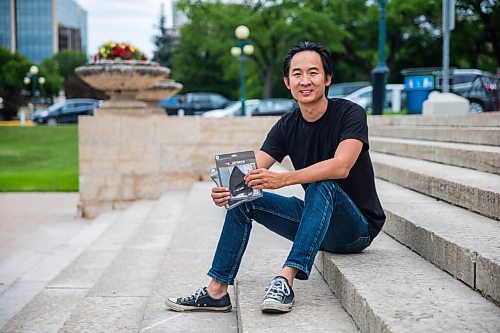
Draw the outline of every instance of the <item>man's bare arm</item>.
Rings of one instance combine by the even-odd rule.
[[[256,155],[256,157],[257,167],[260,168],[269,169],[276,161],[275,159],[265,152],[260,150],[259,150]]]
[[[272,172],[264,168],[260,168],[256,170],[251,171],[245,178],[248,185],[257,189],[277,189],[286,186],[297,184],[301,184],[330,179],[342,179],[347,177],[352,167],[356,161],[363,147],[363,143],[356,139],[348,139],[341,142],[338,147],[334,157],[330,159],[320,162],[300,170],[281,173]]]

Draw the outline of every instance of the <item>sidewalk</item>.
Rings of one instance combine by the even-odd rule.
[[[77,211],[78,193],[31,193],[0,193],[0,200],[0,263],[0,328],[14,314],[18,311],[38,293],[46,284],[45,280],[50,278],[61,270],[75,254],[75,248],[70,248],[65,245],[71,238],[87,230],[97,230],[97,226],[90,225],[89,220],[82,219],[77,217]],[[87,241],[92,241],[92,235]]]

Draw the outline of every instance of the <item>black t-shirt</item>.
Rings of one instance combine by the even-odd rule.
[[[363,142],[363,148],[357,160],[351,170],[347,178],[335,180],[344,191],[351,199],[369,222],[371,239],[375,237],[381,229],[385,221],[385,215],[375,190],[374,174],[369,152],[368,130],[366,114],[362,107],[350,101],[342,99],[329,99],[327,110],[321,118],[313,122],[307,122],[303,117],[298,107],[291,113],[284,115],[272,128],[262,146],[261,150],[267,153],[277,161],[281,162],[285,156],[289,156],[296,171],[328,159],[333,158],[340,142],[346,139],[356,139]],[[303,184],[304,190],[308,184]]]

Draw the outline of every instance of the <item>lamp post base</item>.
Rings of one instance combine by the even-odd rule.
[[[385,87],[386,85],[386,76],[389,71],[388,67],[384,66],[378,66],[372,70],[372,84],[373,88],[372,93],[372,115],[382,115],[385,103],[386,91]]]

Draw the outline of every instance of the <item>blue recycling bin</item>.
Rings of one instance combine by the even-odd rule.
[[[405,78],[405,89],[407,92],[407,108],[409,114],[421,114],[422,112],[423,102],[427,99],[429,94],[434,88],[434,76],[410,76]]]

